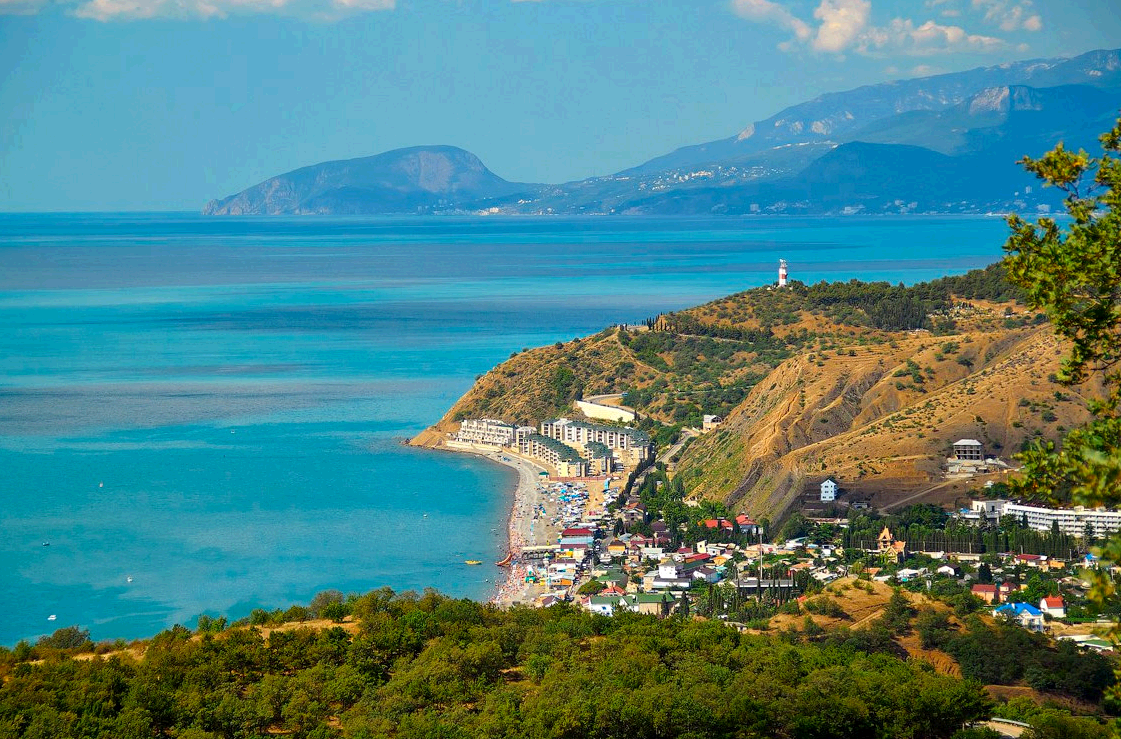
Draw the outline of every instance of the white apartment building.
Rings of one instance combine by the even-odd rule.
[[[540,429],[541,435],[584,449],[591,443],[598,443],[610,448],[624,465],[634,467],[651,453],[651,439],[647,434],[637,429],[596,424],[564,418],[542,421]]]
[[[1088,525],[1093,527],[1094,536],[1103,536],[1121,530],[1121,511],[1102,508],[1091,509],[1080,506],[1069,508],[1052,508],[1001,500],[974,500],[969,511],[963,511],[958,515],[967,520],[986,521],[997,521],[1003,516],[1010,515],[1027,522],[1028,527],[1040,531],[1050,531],[1054,523],[1058,523],[1060,531],[1069,535],[1081,537],[1085,534]]]
[[[487,419],[466,419],[462,421],[458,430],[455,435],[455,440],[460,442],[501,446],[511,445],[515,439],[517,427],[496,419]]]
[[[465,443],[515,447],[527,436],[536,432],[533,427],[512,425],[496,419],[466,419],[460,422],[460,427],[454,435],[454,440]]]
[[[519,440],[519,451],[527,456],[541,461],[557,470],[558,474],[563,477],[582,477],[588,474],[588,462],[582,458],[577,450],[555,439],[537,434],[531,434]]]

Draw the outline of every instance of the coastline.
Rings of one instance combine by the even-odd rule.
[[[465,444],[454,446],[445,443],[433,444],[429,438],[426,443],[415,444],[429,449],[476,456],[514,470],[517,475],[507,521],[507,552],[513,556],[511,564],[504,568],[504,576],[496,579],[496,586],[487,601],[505,607],[520,604],[532,605],[536,597],[540,592],[540,588],[525,583],[526,565],[521,556],[524,547],[550,544],[555,543],[555,532],[541,520],[541,526],[536,526],[532,512],[543,503],[539,490],[540,472],[550,472],[542,465],[505,450],[497,450],[484,447]]]

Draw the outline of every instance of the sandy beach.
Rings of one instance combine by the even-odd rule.
[[[507,524],[508,534],[508,550],[513,556],[513,564],[503,568],[504,576],[496,580],[497,586],[489,601],[504,606],[520,603],[531,604],[544,590],[544,586],[525,582],[527,567],[521,557],[522,547],[552,544],[556,543],[558,532],[548,516],[534,518],[534,511],[540,506],[551,506],[550,501],[543,495],[541,472],[550,472],[543,466],[505,450],[501,451],[465,444],[435,446],[444,451],[472,454],[514,469],[518,474]]]

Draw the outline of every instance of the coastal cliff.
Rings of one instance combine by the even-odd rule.
[[[903,498],[938,499],[954,491],[941,486],[941,467],[953,441],[962,437],[981,440],[989,454],[1010,458],[1028,439],[1053,438],[1087,419],[1085,399],[1053,382],[1062,350],[1041,318],[1018,305],[998,266],[909,288],[858,282],[754,289],[632,327],[614,327],[588,337],[518,353],[483,376],[433,427],[412,442],[434,447],[465,418],[492,417],[513,423],[534,424],[546,417],[573,413],[572,400],[597,393],[626,392],[625,402],[642,413],[646,429],[664,442],[685,426],[700,427],[704,413],[725,417],[721,427],[687,444],[674,469],[690,496],[719,500],[755,516],[781,516],[810,485],[828,475],[881,506]]]

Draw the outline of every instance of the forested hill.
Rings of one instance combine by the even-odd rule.
[[[832,474],[844,483],[882,481],[901,493],[929,487],[952,440],[964,437],[981,439],[993,453],[1017,451],[1027,438],[1058,438],[1060,427],[1070,428],[1086,419],[1084,399],[1053,383],[1059,349],[1042,318],[1020,305],[1000,265],[910,286],[853,281],[756,288],[686,310],[649,318],[644,326],[612,327],[592,336],[518,353],[481,377],[432,429],[413,442],[436,446],[463,418],[490,417],[533,425],[545,417],[573,413],[572,401],[585,395],[624,392],[624,402],[644,414],[643,426],[665,445],[685,426],[700,426],[703,413],[727,417],[724,427],[691,443],[677,467],[691,494],[719,499],[756,515],[780,515],[812,476]]]
[[[260,609],[238,624],[202,616],[195,632],[178,625],[145,642],[93,645],[78,627],[66,627],[32,645],[0,650],[0,736],[33,739],[261,739],[273,735],[304,739],[577,739],[699,739],[703,737],[882,739],[979,739],[989,734],[958,733],[965,724],[997,714],[1030,721],[1044,737],[1103,739],[1111,734],[1101,718],[1073,716],[1052,702],[1096,714],[1104,690],[1114,682],[1108,659],[975,613],[981,602],[955,584],[947,592],[910,593],[867,581],[845,579],[799,605],[768,603],[744,605],[762,613],[747,630],[687,613],[663,619],[624,612],[608,618],[565,603],[544,609],[515,608],[508,611],[427,591],[423,595],[377,590],[362,596],[323,592],[309,606],[268,613]],[[1014,686],[1020,698],[998,705],[983,684]],[[700,590],[689,595],[693,609],[702,610],[718,593]]]
[[[942,675],[915,661],[905,661],[869,640],[863,650],[853,648],[848,635],[749,636],[718,622],[631,615],[606,618],[569,606],[508,611],[428,593],[421,597],[377,591],[347,603],[348,624],[309,627],[191,631],[177,626],[128,652],[105,659],[74,660],[74,651],[43,646],[1,654],[0,737],[247,739],[278,735],[306,738],[576,738],[820,737],[948,739],[966,723],[990,715],[993,704],[979,684]]]

